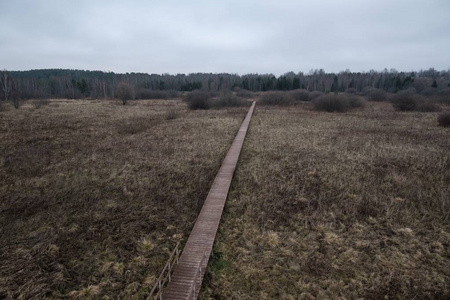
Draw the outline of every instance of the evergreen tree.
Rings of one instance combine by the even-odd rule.
[[[334,78],[331,88],[331,92],[337,92],[339,87],[338,80],[338,78],[335,74]]]
[[[437,88],[437,84],[436,80],[433,80],[433,82],[431,86],[431,87],[436,88]]]

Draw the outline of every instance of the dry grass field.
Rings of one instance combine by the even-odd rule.
[[[437,125],[437,113],[396,112],[389,103],[368,103],[366,107],[343,113],[315,112],[309,102],[287,107],[257,106],[250,127],[234,179],[200,299],[447,299],[450,295],[450,224],[449,219],[450,185],[450,130]],[[58,298],[95,299],[141,299],[145,297],[176,242],[187,237],[219,167],[248,108],[237,108],[191,111],[179,100],[132,101],[124,107],[117,101],[91,100],[75,101],[53,100],[48,103],[27,103],[18,110],[7,107],[0,115],[0,299]]]
[[[32,299],[55,298],[104,299],[142,299],[157,277],[176,242],[188,235],[218,169],[245,115],[247,108],[200,111],[188,111],[182,101],[133,101],[125,106],[115,101],[73,101],[53,100],[38,109],[28,101],[18,111],[9,106],[0,115],[0,299]]]
[[[214,248],[214,254],[203,286],[202,299],[449,299],[450,295],[450,130],[437,125],[437,113],[396,112],[389,103],[368,103],[365,108],[345,113],[329,113],[312,111],[308,104],[285,108],[257,106],[241,156]]]

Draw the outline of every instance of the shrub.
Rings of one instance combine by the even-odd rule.
[[[199,91],[197,90],[198,91],[193,91],[187,94],[185,98],[185,100],[187,103],[189,108],[193,110],[202,109],[208,109],[211,107],[210,94],[206,92]]]
[[[421,101],[420,97],[418,95],[409,93],[407,92],[399,92],[391,97],[391,102],[393,106],[396,110],[403,111],[412,111],[417,109]]]
[[[311,101],[323,95],[324,95],[324,93],[319,91],[313,91],[309,93],[309,100]]]
[[[352,94],[348,95],[345,95],[349,103],[350,107],[355,108],[363,107],[365,106],[365,102],[362,98]],[[341,97],[344,97],[344,95],[341,95]]]
[[[242,89],[237,87],[233,90],[236,92],[236,96],[244,98],[249,98],[253,97],[253,93],[251,91],[244,89]]]
[[[436,94],[438,89],[434,88],[428,87],[430,88],[427,88],[421,91],[420,94],[426,96],[431,96]]]
[[[274,105],[285,106],[292,105],[293,103],[293,98],[286,92],[281,92],[277,91],[279,92],[268,92],[263,94],[258,102],[262,105]]]
[[[367,89],[365,93],[364,93],[366,97],[369,101],[374,101],[378,102],[385,101],[387,98],[386,92],[384,90],[380,89],[370,88],[372,89]]]
[[[137,98],[140,99],[168,99],[175,98],[179,97],[179,93],[177,91],[171,90],[158,90],[144,89],[140,89],[137,94]]]
[[[310,94],[307,90],[301,89],[297,89],[290,92],[290,93],[293,99],[300,101],[309,101],[310,99]]]
[[[143,132],[148,129],[150,120],[146,119],[148,118],[140,117],[133,117],[121,121],[118,126],[118,132],[121,134],[127,134],[131,135]]]
[[[21,94],[18,90],[14,89],[11,92],[11,99],[10,99],[14,107],[14,108],[18,109],[22,104]]]
[[[118,98],[122,100],[123,105],[124,105],[128,102],[127,101],[133,98],[133,93],[131,85],[125,82],[120,82],[117,87],[116,90],[116,94]]]
[[[171,120],[175,119],[179,117],[179,111],[175,109],[169,109],[166,113],[166,120]]]
[[[345,90],[345,93],[348,94],[356,94],[359,92],[354,88],[349,88]]]
[[[329,94],[328,95],[324,95],[317,98],[312,101],[313,105],[315,109],[320,111],[335,112],[344,112],[350,109],[351,107],[350,103],[348,98],[343,95]]]
[[[445,88],[443,89],[438,91],[437,94],[441,96],[450,96],[450,88]]]
[[[42,108],[42,107],[47,105],[49,104],[49,100],[47,99],[37,99],[39,100],[35,100],[34,99],[33,104],[36,109]]]
[[[422,112],[438,112],[442,110],[442,108],[438,105],[434,103],[430,102],[426,102],[420,103],[420,101],[416,109],[416,110]]]
[[[217,100],[213,101],[211,101],[211,105],[214,107],[234,107],[249,106],[251,103],[247,101],[239,98],[235,95],[229,92],[227,93],[223,93]]]
[[[441,113],[438,117],[438,122],[439,126],[448,127],[450,127],[450,113],[448,112],[444,112],[446,113]]]

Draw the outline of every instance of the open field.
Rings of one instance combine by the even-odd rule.
[[[125,106],[116,101],[76,101],[54,100],[37,110],[28,102],[18,110],[10,108],[0,114],[0,299],[59,298],[103,298],[140,299],[146,294],[161,270],[176,241],[187,237],[219,167],[245,115],[247,108],[200,111],[188,111],[185,104],[178,100],[154,101],[133,101]]]
[[[213,257],[203,284],[202,299],[444,299],[450,298],[450,224],[449,220],[450,190],[450,130],[437,126],[437,113],[395,112],[390,104],[370,102],[365,108],[341,114],[311,111],[309,103],[286,108],[257,106],[249,129],[215,244]]]
[[[449,214],[450,184],[450,130],[437,125],[437,113],[398,112],[388,103],[369,102],[365,107],[344,113],[329,113],[313,111],[311,103],[303,102],[290,107],[256,106],[229,196],[201,295],[201,299],[311,299],[315,298],[368,299],[447,299],[450,292],[450,229]],[[248,107],[191,111],[179,100],[132,101],[125,106],[116,101],[94,100],[54,100],[38,109],[28,102],[18,110],[8,107],[0,115],[0,299],[57,298],[104,299],[144,299],[176,241],[187,237],[219,167],[247,111]]]

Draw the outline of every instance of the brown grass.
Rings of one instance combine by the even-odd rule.
[[[0,120],[0,289],[0,299],[85,298],[144,299],[177,241],[187,237],[225,154],[246,112],[246,108],[206,111],[187,111],[186,105],[180,101],[135,101],[129,106],[123,106],[114,101],[53,101],[38,111],[30,105],[2,112]],[[167,117],[170,111],[177,111],[177,118]]]
[[[234,179],[214,249],[213,260],[209,267],[201,299],[447,299],[450,295],[450,226],[448,217],[450,196],[450,142],[447,129],[436,126],[436,113],[416,113],[406,114],[396,111],[387,103],[371,103],[362,110],[333,115],[304,109],[298,106],[286,108],[257,106]]]

